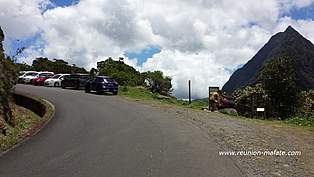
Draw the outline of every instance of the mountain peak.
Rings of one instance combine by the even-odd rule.
[[[294,31],[296,31],[293,27],[289,25],[286,29],[285,32]]]
[[[302,36],[300,33],[291,26],[288,26],[284,32],[284,34],[288,34],[289,36],[294,34],[295,35]]]
[[[281,57],[288,56],[292,58],[297,61],[297,74],[298,86],[303,89],[313,89],[314,87],[314,45],[291,26],[288,26],[286,30],[275,35],[260,49],[256,55],[241,68],[234,72],[228,81],[223,87],[223,91],[228,92],[232,92],[239,88],[258,82],[259,75],[261,70],[269,60],[273,60]]]

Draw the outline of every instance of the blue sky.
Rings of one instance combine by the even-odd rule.
[[[123,54],[127,57],[131,59],[137,59],[139,65],[141,65],[148,59],[153,57],[153,55],[154,55],[161,52],[161,48],[158,46],[150,46],[138,52],[133,52],[127,51]]]
[[[79,2],[79,0],[50,0],[54,5],[59,6],[69,6],[75,4]]]
[[[301,8],[302,9],[293,8],[288,15],[292,17],[292,18],[297,20],[304,19],[314,19],[314,4],[311,5],[307,7]]]

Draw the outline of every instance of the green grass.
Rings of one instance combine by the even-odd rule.
[[[147,90],[146,88],[142,87],[127,87],[123,86],[119,88],[119,95],[125,97],[131,98],[137,100],[151,101],[157,103],[163,104],[174,105],[188,108],[197,109],[201,110],[203,107],[207,107],[207,102],[200,100],[192,101],[191,105],[190,103],[189,105],[188,102],[189,101],[179,100],[174,97],[166,96],[161,95],[157,93],[153,93]]]
[[[6,124],[6,137],[2,134],[0,134],[0,150],[2,151],[7,149],[18,142],[23,137],[27,136],[27,133],[41,121],[41,118],[37,115],[31,111],[19,106],[15,105],[15,107],[13,110],[13,115],[16,123],[15,127],[8,124]]]
[[[295,125],[299,126],[310,127],[314,127],[314,120],[313,116],[312,118],[303,117],[299,116],[294,116],[296,117],[292,117],[285,121],[286,123]]]
[[[25,95],[45,105],[46,109],[46,114],[42,117],[39,116],[33,112],[32,111],[20,106],[16,105],[14,105],[12,110],[13,112],[14,122],[14,126],[4,123],[6,127],[6,136],[4,136],[1,132],[0,135],[0,153],[2,150],[2,152],[8,149],[14,145],[21,141],[28,136],[32,136],[38,130],[47,122],[51,119],[54,112],[54,107],[42,99],[41,98],[28,95]]]
[[[163,104],[172,105],[187,108],[195,109],[200,110],[203,108],[207,107],[208,105],[207,99],[203,99],[195,100],[190,104],[188,104],[188,101],[180,100],[179,100],[174,97],[168,97],[160,95],[156,93],[152,93],[145,88],[143,87],[127,87],[123,86],[119,88],[119,94],[120,96],[130,98],[134,100],[148,101],[156,103]],[[278,120],[260,119],[255,119],[238,116],[225,110],[221,110],[220,113],[227,114],[228,116],[235,117],[243,119],[250,121],[254,121],[262,123],[277,124],[286,124],[294,126],[309,127],[310,130],[314,129],[314,123],[313,119],[308,119],[300,117],[296,117],[283,121]]]

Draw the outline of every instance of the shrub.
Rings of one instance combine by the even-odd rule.
[[[156,93],[158,93],[162,95],[166,95],[167,96],[171,94],[172,89],[171,78],[167,76],[164,76],[162,72],[160,71],[153,71],[155,72],[148,71],[141,74],[144,76],[145,81],[147,84],[151,92]]]
[[[273,59],[263,67],[259,79],[262,84],[264,89],[266,93],[269,97],[271,108],[270,112],[272,117],[276,117],[279,119],[285,119],[295,115],[298,97],[299,90],[296,81],[296,64],[294,59],[287,57],[283,57],[281,58]]]
[[[0,41],[1,45],[0,50],[0,120],[2,116],[2,120],[3,118],[5,122],[12,124],[14,123],[12,114],[10,102],[12,98],[12,94],[13,88],[17,81],[17,70],[13,62],[10,58],[6,58],[3,53],[2,44],[2,42],[4,38],[1,28],[0,29]],[[2,128],[0,129],[3,129],[3,125],[0,125]]]
[[[308,91],[302,91],[300,94],[298,102],[298,114],[301,116],[313,119],[314,121],[314,90],[310,90]]]
[[[256,108],[261,107],[265,108],[267,112],[266,113],[270,111],[269,100],[270,100],[261,84],[259,84],[252,86],[248,86],[242,89],[236,90],[234,94],[235,101],[235,105],[236,109],[240,115],[247,117],[253,117],[257,116]]]

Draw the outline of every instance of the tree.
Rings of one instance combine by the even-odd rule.
[[[7,123],[12,123],[11,121],[12,117],[12,113],[10,105],[10,100],[11,102],[12,96],[13,88],[17,81],[17,70],[13,62],[9,57],[5,57],[4,52],[3,54],[2,41],[4,40],[4,36],[2,31],[0,27],[0,119],[4,119]],[[0,130],[1,128],[3,132],[3,126],[0,125]]]
[[[120,85],[129,86],[134,86],[143,85],[144,80],[140,73],[134,68],[120,61],[115,61],[110,56],[107,60],[99,62],[97,62],[97,68],[99,72],[99,75],[109,76],[114,78]]]
[[[51,71],[55,73],[89,73],[83,68],[81,68],[74,65],[69,65],[68,62],[65,61],[61,59],[54,59],[54,61],[49,60],[48,58],[41,57],[34,59],[32,66],[32,70],[41,71]]]
[[[272,116],[281,119],[285,119],[295,114],[297,105],[298,95],[299,90],[296,83],[296,64],[295,60],[289,57],[284,57],[275,59],[265,65],[262,70],[260,75],[260,79],[259,79],[263,86],[267,95],[268,95],[270,99],[270,103],[272,106]]]
[[[141,74],[144,76],[145,81],[148,85],[149,88],[151,92],[155,93],[159,93],[163,95],[170,95],[172,91],[171,77],[165,76],[162,75],[164,74],[160,71],[153,71],[155,72],[148,71]]]

